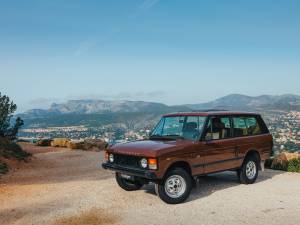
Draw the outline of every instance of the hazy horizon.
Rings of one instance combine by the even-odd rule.
[[[139,100],[163,103],[169,105],[175,105],[207,102],[226,95],[234,93],[256,96],[265,94],[276,95],[290,93],[300,95],[299,85],[300,81],[300,1],[219,1],[180,1],[138,0],[125,2],[113,1],[39,1],[30,0],[26,1],[0,1],[0,92],[9,96],[17,103],[19,112],[34,108],[47,108],[53,102],[61,102],[70,99],[95,98],[107,100]]]
[[[216,100],[216,99],[232,95],[241,95],[251,97],[259,97],[264,95],[251,96],[238,93],[232,93],[227,95],[218,97],[207,101],[199,102],[185,103],[179,104],[173,105],[175,104],[170,104],[157,101],[149,101],[141,99],[137,100],[123,98],[125,99],[107,99],[95,96],[89,97],[88,96],[75,99],[69,98],[71,99],[53,99],[53,101],[52,102],[47,100],[41,99],[37,99],[31,104],[40,105],[40,107],[29,108],[24,110],[24,111],[17,110],[18,114],[32,109],[48,109],[50,108],[52,104],[60,104],[65,103],[69,101],[81,101],[79,100],[88,101],[94,101],[92,100],[98,101],[96,100],[103,101],[137,101],[146,102],[161,103],[170,106],[194,104],[208,103],[209,102]],[[281,95],[294,95],[296,94],[288,93],[285,93]],[[271,95],[274,96],[282,96],[280,95]]]

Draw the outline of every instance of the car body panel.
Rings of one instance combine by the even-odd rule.
[[[107,150],[108,153],[124,155],[129,155],[148,158],[156,158],[158,162],[158,170],[152,170],[157,180],[162,179],[169,168],[176,163],[185,163],[190,167],[191,175],[194,176],[227,170],[240,168],[246,155],[251,151],[256,151],[262,160],[266,160],[270,155],[273,145],[272,136],[268,131],[268,133],[250,136],[234,137],[223,139],[206,141],[202,139],[197,141],[177,139],[178,140],[144,140],[115,145]],[[167,114],[163,116],[179,116],[183,115],[194,116],[237,116],[242,115],[259,116],[259,114],[253,113],[229,112],[225,111],[223,112],[200,112]]]

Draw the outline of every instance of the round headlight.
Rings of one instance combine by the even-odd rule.
[[[148,160],[145,158],[144,158],[140,160],[140,164],[142,168],[147,168],[148,164]]]
[[[109,160],[112,164],[114,161],[114,156],[115,155],[111,154],[109,156]]]

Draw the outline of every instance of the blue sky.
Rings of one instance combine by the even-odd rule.
[[[0,91],[12,97],[19,106],[19,111],[40,107],[45,108],[52,102],[60,102],[69,99],[95,98],[106,99],[121,99],[155,101],[170,104],[197,103],[208,101],[221,96],[233,93],[252,95],[293,93],[300,94],[300,1],[285,1],[253,0],[249,1],[179,0],[145,0],[111,1],[46,0],[6,1],[0,0]]]

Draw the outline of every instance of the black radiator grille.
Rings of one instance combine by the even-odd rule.
[[[114,163],[118,165],[131,167],[140,168],[139,163],[140,157],[125,155],[118,154],[114,154]]]

